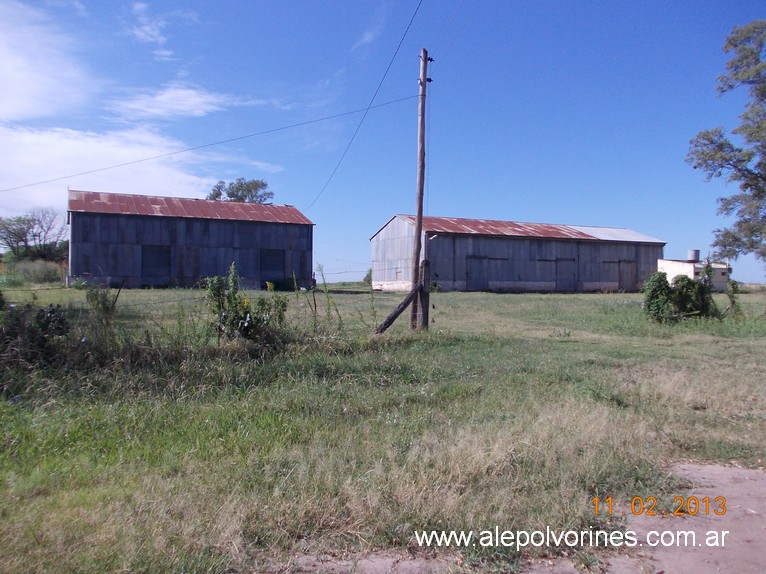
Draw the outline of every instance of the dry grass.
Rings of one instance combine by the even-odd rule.
[[[311,331],[313,317],[299,296],[290,300],[292,318],[310,333],[302,343],[267,362],[248,360],[247,350],[234,347],[210,354],[199,339],[178,360],[163,354],[163,344],[175,349],[205,320],[191,313],[197,303],[179,309],[179,292],[127,292],[122,322],[140,321],[155,346],[151,363],[134,362],[62,381],[37,373],[34,392],[17,403],[0,402],[0,572],[277,572],[297,553],[409,546],[415,529],[506,529],[620,527],[595,516],[589,499],[597,495],[620,499],[672,491],[673,483],[662,471],[666,461],[694,459],[762,467],[766,441],[763,350],[766,346],[766,327],[757,315],[763,295],[745,295],[747,318],[734,322],[656,326],[643,319],[637,295],[558,296],[540,295],[434,294],[433,327],[428,334],[410,335],[401,323],[383,337],[370,339],[370,295],[332,295],[343,325],[332,308],[321,329]],[[467,563],[514,560],[513,554],[466,554]],[[376,315],[382,318],[393,301],[379,297]],[[88,386],[110,392],[73,392],[87,378]],[[140,319],[141,297],[144,309],[169,311]]]

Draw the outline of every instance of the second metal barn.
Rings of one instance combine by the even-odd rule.
[[[550,292],[631,291],[639,290],[645,279],[657,269],[657,260],[662,258],[665,242],[628,229],[569,225],[562,225],[424,216],[421,255],[431,263],[431,280],[443,290],[474,291],[546,291]],[[411,215],[395,215],[371,238],[372,256],[372,285],[375,290],[410,290],[412,277],[412,256],[415,232],[415,217]]]
[[[232,262],[248,287],[263,287],[267,281],[293,283],[306,288],[311,284],[312,272],[313,224],[293,206],[244,203],[109,193],[70,191],[68,213],[71,230],[69,280],[80,279],[129,287],[164,286],[195,286],[206,276],[226,276]]]

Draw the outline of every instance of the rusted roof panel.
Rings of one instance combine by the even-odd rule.
[[[471,219],[423,216],[423,231],[430,232],[506,236],[539,237],[570,239],[596,239],[593,236],[565,225],[531,223],[477,219]],[[400,217],[414,224],[416,216],[406,215],[400,215]]]
[[[491,220],[423,216],[423,231],[430,233],[470,234],[496,236],[534,237],[557,239],[573,239],[654,243],[662,244],[666,242],[640,234],[629,229],[534,223]],[[400,218],[414,225],[416,220],[414,215],[396,215]]]
[[[314,224],[292,205],[269,205],[183,198],[69,190],[68,211],[75,212],[174,217],[252,221],[312,225]]]

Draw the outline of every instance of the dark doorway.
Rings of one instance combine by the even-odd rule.
[[[170,285],[170,278],[171,259],[170,246],[142,245],[141,275],[141,284],[148,286],[166,286]]]

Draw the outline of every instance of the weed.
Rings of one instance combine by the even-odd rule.
[[[216,318],[212,326],[218,336],[219,347],[223,341],[232,341],[239,339],[250,341],[255,345],[250,349],[261,357],[285,347],[291,335],[286,327],[287,297],[275,292],[273,285],[269,287],[270,297],[259,297],[253,302],[240,291],[240,279],[232,262],[228,277],[209,277],[204,282],[207,292],[207,297]]]
[[[594,524],[592,496],[608,496],[624,502],[634,496],[673,494],[673,484],[657,461],[687,458],[761,466],[766,432],[762,424],[766,322],[761,318],[762,294],[741,296],[742,317],[711,321],[692,319],[670,326],[644,320],[640,295],[507,295],[434,293],[442,332],[416,333],[396,324],[386,336],[372,338],[357,310],[369,305],[384,311],[400,298],[333,292],[329,308],[313,292],[295,293],[295,305],[274,304],[275,293],[247,294],[224,278],[216,298],[185,291],[126,291],[110,319],[114,340],[99,356],[96,308],[77,308],[81,295],[70,290],[39,290],[39,305],[8,307],[0,316],[17,334],[7,338],[14,349],[43,348],[50,360],[32,357],[3,367],[2,380],[21,390],[0,403],[0,533],[4,541],[0,571],[251,571],[278,570],[307,547],[318,553],[407,546],[414,530],[431,529],[580,529]],[[258,341],[238,334],[216,345],[209,316],[244,308],[284,335],[281,345],[261,354]],[[511,550],[468,550],[466,560],[489,570],[509,571],[524,558]],[[575,559],[584,567],[598,568],[597,556],[581,551]],[[317,323],[302,324],[308,312]]]

